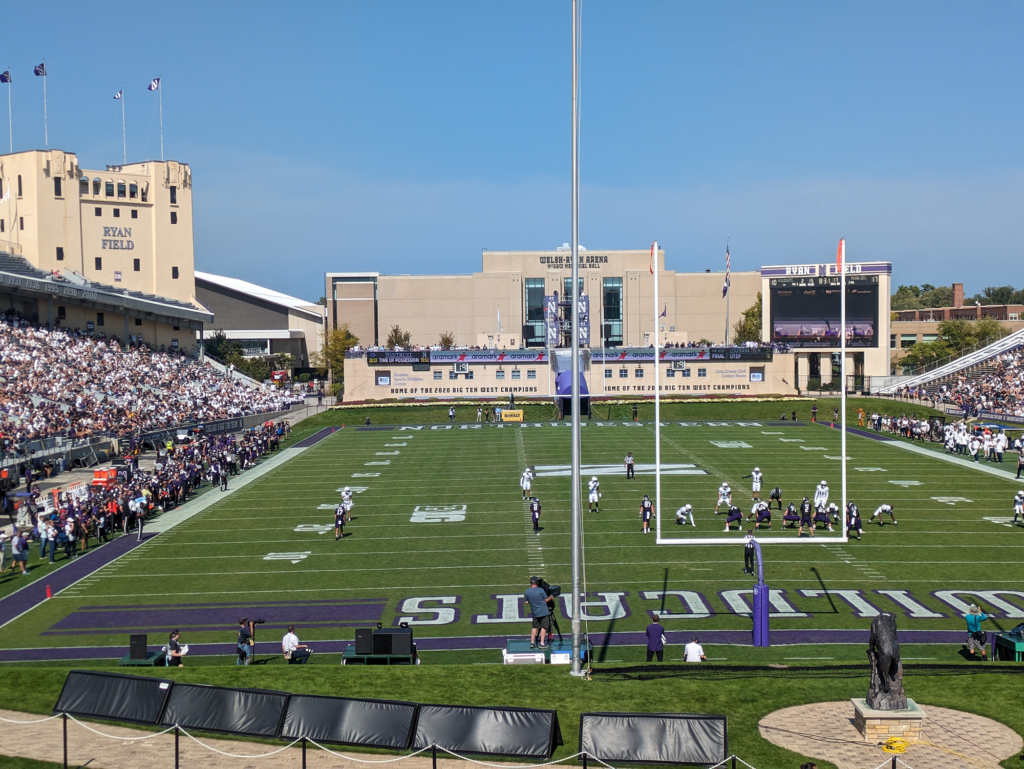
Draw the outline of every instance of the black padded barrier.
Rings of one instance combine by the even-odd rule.
[[[238,689],[196,684],[175,683],[161,721],[163,726],[179,726],[183,728],[268,738],[277,738],[289,696],[288,693],[266,690]]]
[[[136,676],[87,670],[72,670],[68,674],[57,702],[52,714],[66,713],[70,715],[152,725],[158,724],[173,683],[169,680],[145,676]]]
[[[293,694],[289,700],[280,736],[288,741],[304,737],[320,742],[355,745],[402,750],[407,749],[416,719],[417,704],[395,701],[340,698]]]
[[[583,713],[580,718],[579,750],[587,753],[591,757],[610,763],[677,764],[697,764],[712,765],[722,762],[728,757],[727,742],[727,718],[723,716],[692,714],[640,713]]]
[[[411,749],[416,750],[434,745],[458,753],[470,753],[486,755],[549,759],[558,745],[563,744],[556,711],[521,708],[494,708],[440,705],[420,705]]]

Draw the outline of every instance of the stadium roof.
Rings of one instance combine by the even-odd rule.
[[[196,270],[194,274],[196,279],[233,291],[248,295],[254,298],[290,309],[314,315],[322,319],[325,308],[321,308],[314,303],[284,294],[240,279],[216,275]]]

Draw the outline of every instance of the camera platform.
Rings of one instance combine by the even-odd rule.
[[[503,654],[504,664],[571,664],[572,640],[569,636],[563,640],[553,639],[549,648],[543,649],[538,647],[531,649],[529,639],[511,639],[507,641]],[[581,657],[583,662],[592,658],[593,648],[587,635],[582,635],[581,640]]]
[[[340,665],[416,665],[420,664],[415,644],[412,645],[412,654],[357,654],[355,644],[350,644],[345,648]]]

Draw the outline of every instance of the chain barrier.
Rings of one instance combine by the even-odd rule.
[[[110,735],[99,731],[78,720],[72,715],[66,716],[72,721],[88,731],[100,736],[110,739],[122,741],[139,741],[149,739],[166,734],[176,728],[172,726],[160,732],[153,733],[138,737],[130,737]]]
[[[377,764],[393,763],[399,761],[419,755],[430,749],[429,746],[410,754],[389,759],[375,760],[361,759],[339,753],[324,746],[310,738],[306,738],[309,743],[326,752],[344,759],[354,761],[358,763]]]
[[[188,737],[201,746],[211,751],[227,757],[246,759],[257,759],[270,757],[286,750],[301,742],[301,738],[295,740],[291,743],[277,750],[263,754],[255,755],[239,755],[226,752],[205,744],[182,728],[178,727],[181,733]]]
[[[25,725],[42,723],[60,717],[60,713],[52,716],[40,719],[28,721],[16,721],[0,717],[0,722]]]
[[[732,766],[735,766],[737,762],[750,769],[756,769],[754,767],[736,755],[734,754],[708,769],[718,769],[721,767],[725,767],[732,760]]]

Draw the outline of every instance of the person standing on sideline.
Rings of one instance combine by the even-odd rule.
[[[818,408],[815,402],[811,409],[811,422],[814,423],[816,422]]]
[[[865,413],[863,408],[858,408],[857,415],[858,413],[858,427],[865,427]]]
[[[632,456],[631,452],[627,452],[627,454],[624,460],[624,466],[626,470],[626,476],[628,480],[634,478],[634,460]]]
[[[166,666],[183,667],[182,657],[183,653],[182,646],[180,642],[180,631],[176,629],[170,633],[166,654]]]
[[[988,618],[977,605],[972,604],[969,609],[969,613],[965,616],[968,631],[967,642],[968,650],[973,658],[976,649],[980,650],[983,662],[986,658],[985,646],[987,639],[987,633],[981,629],[980,623]]]
[[[482,423],[483,419],[483,412],[482,407],[478,406],[477,413],[476,422],[478,423]]]
[[[698,663],[707,660],[702,647],[699,643],[698,637],[692,636],[689,643],[684,648],[684,655],[686,663]]]
[[[1022,472],[1024,472],[1024,449],[1018,455],[1017,469],[1016,478],[1020,479]]]
[[[838,422],[839,420],[839,411],[838,407],[834,407],[833,412],[833,422]]]
[[[638,409],[637,405],[634,404],[632,407],[632,421],[636,422],[637,420],[638,422]]]
[[[454,406],[450,406],[448,413],[450,423],[454,423],[455,413]]]
[[[664,648],[666,637],[663,628],[660,624],[660,618],[658,614],[652,614],[652,624],[648,625],[646,629],[647,646],[646,661],[650,663],[656,654],[658,662],[663,662]]]
[[[229,473],[225,467],[221,475],[221,491],[224,492],[228,490],[228,483]]]
[[[551,606],[553,599],[539,585],[539,577],[530,577],[530,587],[524,592],[524,597],[530,608],[532,619],[531,639],[530,648],[536,648],[537,636],[540,632],[540,648],[547,648],[546,641],[551,631]]]
[[[239,626],[236,631],[237,635],[237,651],[238,657],[236,661],[236,665],[244,665],[248,666],[253,655],[253,623],[246,618],[239,619]]]

